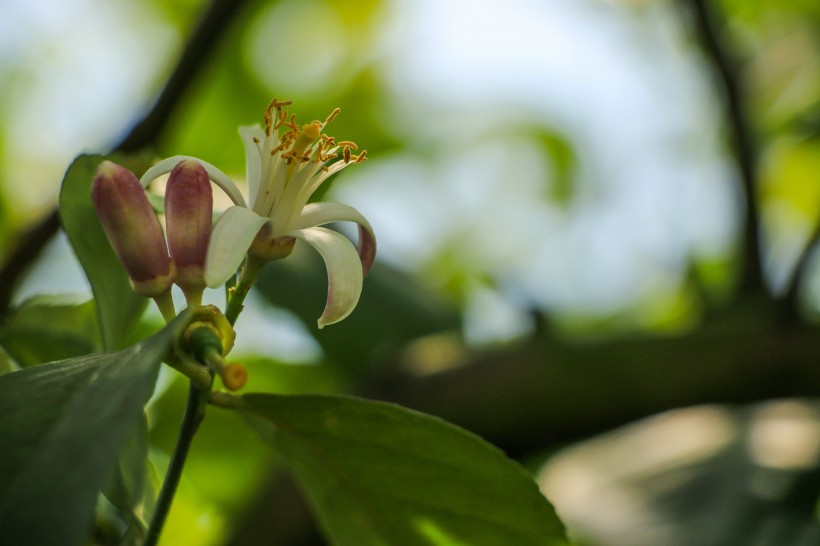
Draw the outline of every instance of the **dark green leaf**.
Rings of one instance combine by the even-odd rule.
[[[11,357],[7,353],[0,345],[0,375],[13,371],[17,369],[17,365]]]
[[[147,436],[148,432],[147,419],[144,413],[138,419],[118,457],[110,482],[103,492],[107,499],[118,509],[123,520],[127,522],[129,531],[126,535],[141,536],[146,527],[143,507],[148,455],[148,445]]]
[[[529,546],[566,544],[563,527],[549,502],[542,496],[530,475],[496,448],[472,434],[436,418],[390,404],[340,396],[301,396],[250,394],[241,398],[238,405],[273,422],[272,441],[300,477],[332,543],[343,546],[396,545],[433,545],[468,544],[472,546],[525,545]]]
[[[99,335],[94,301],[88,301],[80,304],[68,302],[63,298],[38,296],[25,302],[9,316],[7,320],[0,328],[0,343],[14,360],[22,366],[28,366],[65,359],[88,354],[99,350]]]
[[[273,304],[293,311],[323,348],[328,360],[348,370],[369,366],[374,359],[387,357],[410,340],[433,333],[458,329],[460,325],[460,317],[457,311],[439,296],[426,290],[400,271],[378,263],[365,279],[361,299],[353,313],[343,321],[319,330],[315,324],[325,305],[327,286],[327,273],[320,257],[309,249],[298,249],[286,260],[271,263],[264,268],[257,285],[263,297]]]
[[[109,350],[120,348],[124,337],[135,323],[144,310],[147,300],[133,292],[126,273],[113,251],[98,219],[91,198],[91,186],[98,164],[107,157],[99,155],[82,155],[77,157],[67,171],[61,188],[59,205],[62,224],[92,287],[97,304],[99,321],[103,346]],[[133,168],[121,156],[112,159]],[[137,175],[141,169],[136,169]]]
[[[73,545],[83,543],[89,530],[98,492],[114,469],[117,459],[153,390],[161,359],[167,352],[173,337],[188,318],[185,314],[159,333],[144,342],[117,353],[99,354],[28,368],[0,376],[0,437],[4,443],[0,455],[0,525],[3,540],[17,546]]]

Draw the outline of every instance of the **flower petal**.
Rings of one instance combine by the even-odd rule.
[[[175,166],[184,160],[192,160],[201,164],[209,175],[209,179],[222,189],[235,204],[242,207],[247,206],[241,192],[231,179],[215,166],[209,163],[197,158],[189,156],[174,156],[169,158],[162,160],[147,170],[140,180],[140,182],[144,188],[153,180],[162,175],[171,172]]]
[[[264,142],[266,136],[260,125],[239,127],[238,131],[245,146],[246,160],[246,173],[249,192],[249,202],[254,204],[260,183],[262,172],[262,142]]]
[[[235,206],[226,210],[217,221],[213,228],[207,254],[205,269],[205,280],[208,287],[215,288],[221,286],[234,274],[244,258],[247,251],[260,229],[268,220],[243,207]]]
[[[359,227],[359,246],[358,251],[364,275],[369,272],[375,259],[376,249],[376,242],[375,235],[371,226],[365,217],[354,208],[344,204],[335,202],[319,202],[306,205],[300,215],[296,225],[296,229],[304,229],[333,222],[343,221],[356,222]]]
[[[362,288],[363,279],[362,268],[354,246],[347,238],[340,234],[325,228],[314,227],[290,232],[286,235],[303,240],[317,250],[324,260],[328,275],[328,290],[326,306],[322,315],[318,320],[318,325],[320,329],[327,325],[341,321],[349,315],[358,303]]]

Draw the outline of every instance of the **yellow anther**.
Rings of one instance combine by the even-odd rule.
[[[298,133],[299,129],[298,125],[296,123],[295,119],[295,115],[291,115],[289,121],[285,123],[287,126]]]
[[[275,128],[273,125],[272,115],[270,107],[266,111],[264,115],[265,132],[268,137],[270,136],[273,128]]]
[[[325,162],[331,159],[337,158],[339,154],[333,153],[325,153],[325,150],[320,150],[319,153],[318,158],[319,162]]]
[[[283,110],[279,110],[277,114],[277,120],[274,128],[278,128],[282,126],[287,118],[287,112]]]
[[[357,164],[367,160],[366,159],[367,152],[368,151],[364,150],[359,155],[354,158],[354,163]]]
[[[343,150],[344,162],[345,164],[349,163],[351,158],[350,147],[346,146],[345,146]]]
[[[339,146],[343,146],[348,147],[354,150],[358,150],[358,146],[353,142],[351,141],[340,141],[336,144]]]
[[[341,109],[337,107],[330,114],[325,121],[323,125],[323,126],[329,124],[341,111]]]

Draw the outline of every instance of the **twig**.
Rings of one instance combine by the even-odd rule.
[[[37,223],[23,231],[17,239],[16,245],[0,271],[0,315],[4,315],[9,308],[14,291],[22,275],[38,257],[46,245],[57,232],[60,227],[60,218],[56,208],[45,217]]]
[[[242,0],[213,0],[188,42],[175,68],[154,105],[141,122],[137,124],[115,149],[126,152],[136,151],[154,142],[164,129],[173,111],[182,97],[188,90],[199,72],[203,69],[209,58],[244,3]]]
[[[113,149],[117,151],[131,152],[150,145],[156,141],[166,127],[169,117],[206,63],[220,39],[225,33],[244,2],[240,0],[213,0],[188,42],[171,76],[151,109],[145,116]],[[58,212],[56,208],[23,232],[0,270],[0,315],[5,314],[9,307],[16,287],[22,276],[40,255],[45,246],[57,232],[60,226]]]
[[[155,546],[158,541],[182,475],[183,468],[194,436],[200,424],[204,418],[206,405],[210,391],[210,386],[204,389],[200,388],[192,381],[190,385],[188,400],[180,429],[179,437],[166,474],[146,536],[143,546]]]
[[[739,285],[739,295],[764,292],[764,287],[760,239],[761,234],[758,196],[757,165],[757,151],[752,128],[745,111],[745,107],[736,67],[718,33],[717,26],[718,12],[717,7],[710,5],[704,0],[686,0],[694,19],[697,36],[703,50],[714,65],[718,77],[724,89],[724,100],[733,154],[739,169],[744,192],[744,205],[745,221],[742,244],[743,254],[741,261],[742,274]]]
[[[820,225],[818,223],[799,256],[785,290],[778,302],[781,309],[781,315],[783,320],[793,322],[797,320],[800,316],[799,299],[801,283],[805,272],[809,264],[812,253],[820,241]]]

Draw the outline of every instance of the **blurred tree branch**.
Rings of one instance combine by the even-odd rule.
[[[791,322],[798,322],[800,317],[800,290],[803,276],[810,264],[813,250],[820,242],[820,223],[815,228],[806,245],[800,254],[785,290],[779,301],[782,309],[784,320]]]
[[[245,2],[241,0],[213,0],[204,13],[199,23],[193,32],[165,86],[152,107],[140,122],[136,124],[122,140],[113,147],[113,151],[131,152],[150,146],[155,143],[164,130],[171,114],[206,64],[214,50]],[[19,280],[38,257],[60,227],[59,213],[56,207],[35,224],[24,229],[16,238],[16,243],[0,270],[0,315],[5,314],[9,307]]]
[[[711,321],[689,335],[670,337],[637,337],[597,342],[573,342],[554,337],[541,337],[515,347],[479,355],[455,369],[428,376],[404,376],[364,388],[363,395],[395,402],[437,415],[477,433],[514,456],[585,438],[663,411],[706,403],[746,403],[773,398],[820,396],[820,384],[816,380],[820,338],[813,327],[781,328],[776,315],[761,314],[757,309],[746,307]]]
[[[682,0],[691,14],[696,38],[708,60],[712,63],[723,90],[722,94],[734,159],[738,168],[743,188],[744,210],[744,230],[742,236],[742,255],[738,269],[741,273],[738,296],[756,293],[766,293],[763,277],[760,242],[761,233],[757,167],[758,155],[753,128],[748,117],[737,67],[720,32],[725,23],[716,2],[705,0]]]

